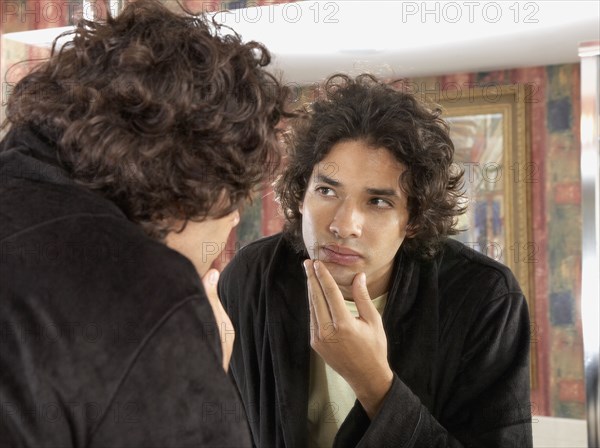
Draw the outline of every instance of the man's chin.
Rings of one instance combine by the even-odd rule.
[[[352,287],[352,283],[357,272],[351,268],[334,263],[328,262],[324,262],[327,268],[336,282],[336,283],[343,293],[351,291]]]

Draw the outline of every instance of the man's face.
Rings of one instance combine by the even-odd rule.
[[[368,290],[372,298],[387,292],[394,258],[405,237],[409,217],[406,198],[400,187],[400,177],[405,169],[386,148],[370,148],[362,141],[343,141],[334,145],[326,157],[314,167],[301,206],[303,240],[311,258],[323,261],[336,281],[345,298],[352,299],[351,286],[354,276],[361,271],[366,273]]]

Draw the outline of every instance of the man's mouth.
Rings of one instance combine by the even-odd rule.
[[[324,257],[321,261],[334,263],[342,265],[351,265],[356,263],[363,258],[361,254],[349,248],[337,245],[330,244],[322,246],[322,252],[324,255]]]

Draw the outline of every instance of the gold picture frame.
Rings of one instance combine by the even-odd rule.
[[[450,134],[455,146],[455,163],[464,170],[465,189],[469,198],[468,211],[458,225],[466,230],[455,238],[476,250],[484,253],[508,266],[516,276],[528,302],[531,322],[531,375],[532,387],[536,387],[535,308],[534,268],[538,258],[538,248],[532,237],[531,194],[531,184],[540,181],[536,165],[531,162],[528,122],[532,91],[529,85],[499,85],[495,84],[471,89],[462,95],[439,101],[443,111],[442,117],[450,126]]]

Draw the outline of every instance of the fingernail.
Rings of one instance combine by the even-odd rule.
[[[210,283],[214,285],[217,284],[219,276],[219,275],[218,271],[214,270],[210,273],[209,279]]]
[[[364,273],[360,273],[359,276],[359,281],[362,286],[366,286],[366,274]]]
[[[318,270],[320,266],[320,264],[319,260],[315,260],[313,264],[314,264],[315,271],[316,270]]]

